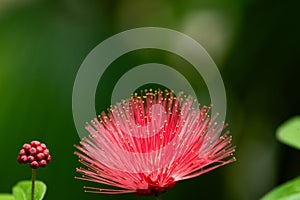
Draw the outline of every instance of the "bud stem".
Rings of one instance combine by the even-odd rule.
[[[32,181],[31,196],[31,200],[34,200],[34,195],[35,185],[36,173],[36,169],[32,169]]]

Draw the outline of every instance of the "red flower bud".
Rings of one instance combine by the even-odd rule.
[[[37,146],[36,148],[37,152],[43,152],[44,150],[41,146]]]
[[[46,160],[48,164],[49,163],[51,162],[51,156],[49,155]]]
[[[18,160],[19,163],[22,163],[21,156],[19,155],[17,160]]]
[[[34,161],[30,163],[30,167],[34,169],[37,169],[39,167],[39,163],[36,161]]]
[[[39,160],[39,161],[44,159],[44,157],[45,157],[43,153],[38,153],[36,156],[37,160]]]
[[[31,155],[35,155],[37,152],[36,148],[32,147],[32,149],[31,147],[29,151]]]
[[[28,162],[30,163],[34,161],[35,159],[35,157],[30,155],[29,157],[28,155]]]
[[[45,144],[43,143],[42,142],[40,146],[44,149],[46,149],[47,148]]]
[[[32,141],[30,144],[31,146],[36,147],[40,145],[41,143],[38,141]]]
[[[24,150],[29,150],[31,147],[31,145],[29,144],[24,144],[23,147]]]
[[[21,163],[26,163],[28,159],[29,158],[25,155],[23,155],[20,157]]]
[[[21,154],[21,156],[26,154],[26,151],[23,149],[21,149],[19,153],[20,156]]]
[[[49,150],[47,149],[46,148],[43,152],[43,153],[46,157],[49,156]]]
[[[41,160],[40,162],[39,160],[39,166],[41,167],[45,167],[47,163],[45,160]]]

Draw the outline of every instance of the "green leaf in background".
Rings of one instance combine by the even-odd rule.
[[[285,144],[300,150],[300,116],[296,116],[298,117],[294,117],[283,123],[277,130],[277,136],[278,140]]]
[[[31,198],[31,181],[20,181],[14,186],[13,190],[13,194],[16,200],[30,200]],[[35,200],[41,200],[44,198],[46,191],[46,186],[43,182],[39,181],[35,181]]]
[[[296,200],[300,199],[300,177],[295,178],[277,187],[264,196],[261,200]]]
[[[16,199],[12,196],[14,195],[9,194],[0,194],[0,200],[14,200]]]

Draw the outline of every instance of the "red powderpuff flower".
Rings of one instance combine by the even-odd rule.
[[[86,127],[90,134],[88,138],[83,138],[80,146],[74,146],[80,151],[75,153],[79,158],[81,163],[88,168],[77,168],[77,171],[83,175],[80,179],[107,185],[114,187],[103,188],[85,187],[87,192],[108,194],[135,193],[139,195],[158,195],[174,185],[177,181],[193,178],[219,167],[234,161],[233,153],[235,149],[231,144],[231,137],[228,137],[228,132],[221,134],[225,126],[224,123],[220,124],[215,123],[215,117],[210,118],[209,114],[210,108],[205,106],[200,109],[198,103],[190,97],[183,96],[181,93],[176,96],[171,92],[154,91],[150,90],[149,92],[143,93],[139,97],[136,93],[128,100],[123,101],[110,108],[108,114],[103,113],[99,118],[92,121]]]

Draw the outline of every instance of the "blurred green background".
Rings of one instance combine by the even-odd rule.
[[[153,26],[165,27],[185,33],[200,42],[210,54],[220,69],[226,87],[228,102],[227,120],[237,148],[237,162],[221,168],[197,178],[181,182],[164,194],[162,199],[216,199],[247,200],[257,199],[270,190],[274,186],[300,174],[300,153],[277,142],[275,138],[275,131],[278,125],[290,117],[300,113],[300,95],[299,90],[300,68],[299,50],[300,38],[300,3],[294,0],[279,1],[237,0],[220,1],[178,0],[155,1],[135,0],[108,0],[104,1],[88,0],[0,0],[0,9],[0,142],[0,192],[11,192],[11,188],[18,180],[30,178],[30,167],[17,164],[17,155],[23,143],[36,139],[46,142],[52,154],[53,162],[46,168],[38,171],[37,177],[48,184],[47,200],[82,199],[88,200],[97,199],[150,199],[133,195],[99,195],[84,193],[82,187],[89,184],[75,179],[75,167],[80,166],[73,154],[73,144],[79,144],[79,139],[72,119],[72,89],[76,74],[83,60],[94,47],[110,36],[122,31],[136,27]],[[187,65],[173,55],[171,60],[163,51],[145,51],[120,58],[101,80],[101,86],[97,92],[96,102],[99,112],[108,106],[113,83],[129,68],[139,63],[154,61],[179,66]],[[197,80],[192,78],[190,82],[200,91],[205,88],[202,83],[197,86]]]

